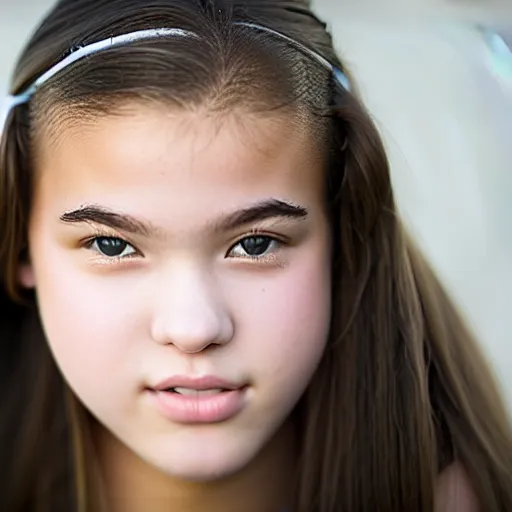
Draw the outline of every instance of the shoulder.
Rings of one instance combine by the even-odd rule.
[[[437,484],[435,500],[435,512],[480,512],[481,510],[475,493],[468,474],[464,467],[461,463],[456,462],[446,468],[440,475]]]

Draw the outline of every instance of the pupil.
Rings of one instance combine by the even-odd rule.
[[[270,239],[266,237],[248,237],[242,241],[242,246],[244,250],[248,255],[253,256],[257,256],[261,255],[266,252],[268,248],[270,243]]]
[[[123,252],[127,245],[127,243],[119,239],[102,237],[97,239],[97,243],[99,248],[101,252],[107,256],[119,256]]]

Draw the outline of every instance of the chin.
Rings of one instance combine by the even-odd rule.
[[[263,447],[254,444],[254,440],[248,443],[237,443],[232,439],[223,442],[205,443],[198,442],[184,443],[166,450],[156,450],[155,456],[150,458],[144,457],[151,464],[164,473],[171,477],[192,482],[209,482],[227,478],[247,467]]]
[[[191,458],[178,464],[174,463],[170,464],[163,461],[158,461],[156,465],[159,470],[171,477],[190,482],[205,483],[226,479],[244,469],[251,461],[253,457],[249,457],[243,458],[239,457],[235,458],[228,458],[225,456],[216,458],[210,457],[199,457]]]

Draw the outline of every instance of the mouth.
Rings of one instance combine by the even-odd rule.
[[[237,383],[228,381],[215,376],[190,377],[177,375],[164,380],[154,386],[149,387],[155,391],[161,391],[181,394],[184,395],[192,395],[203,392],[212,394],[240,389],[244,386]]]
[[[209,424],[227,421],[239,414],[246,406],[248,399],[248,385],[231,382],[212,376],[195,378],[184,376],[174,376],[155,386],[148,387],[147,391],[152,403],[163,416],[174,423],[185,424]]]
[[[182,387],[175,387],[173,388],[169,388],[162,390],[162,392],[179,394],[179,395],[196,397],[203,396],[211,396],[216,395],[220,393],[225,393],[233,390],[227,390],[229,389],[219,388],[207,389],[201,390]]]
[[[148,397],[152,404],[163,417],[173,423],[193,425],[222,423],[230,420],[239,414],[245,407],[248,401],[247,386],[235,389],[213,388],[200,390],[180,387],[172,387],[159,390],[153,389],[148,389]]]

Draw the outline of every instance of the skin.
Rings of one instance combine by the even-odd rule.
[[[328,335],[330,312],[330,237],[324,202],[322,153],[308,132],[287,118],[263,118],[236,111],[216,118],[205,112],[182,112],[142,105],[129,105],[115,115],[63,127],[56,139],[42,134],[37,142],[37,175],[29,229],[30,263],[20,270],[22,284],[37,289],[41,317],[50,348],[70,387],[97,419],[94,435],[111,511],[132,512],[146,510],[216,511],[279,512],[288,501],[295,464],[294,431],[288,418],[319,363]],[[214,375],[247,386],[243,410],[227,421],[201,425],[176,423],[162,416],[146,388],[176,374],[192,376]],[[274,217],[228,228],[218,226],[231,213],[269,199],[280,199],[308,210],[302,218]],[[134,233],[90,222],[64,222],[61,216],[85,205],[97,205],[144,222],[148,232]],[[108,258],[87,241],[96,236],[115,237],[129,242],[121,258]],[[256,230],[275,239],[261,257],[249,259],[240,241]]]
[[[466,470],[460,462],[456,462],[443,471],[438,480],[436,489],[435,512],[483,512]]]

